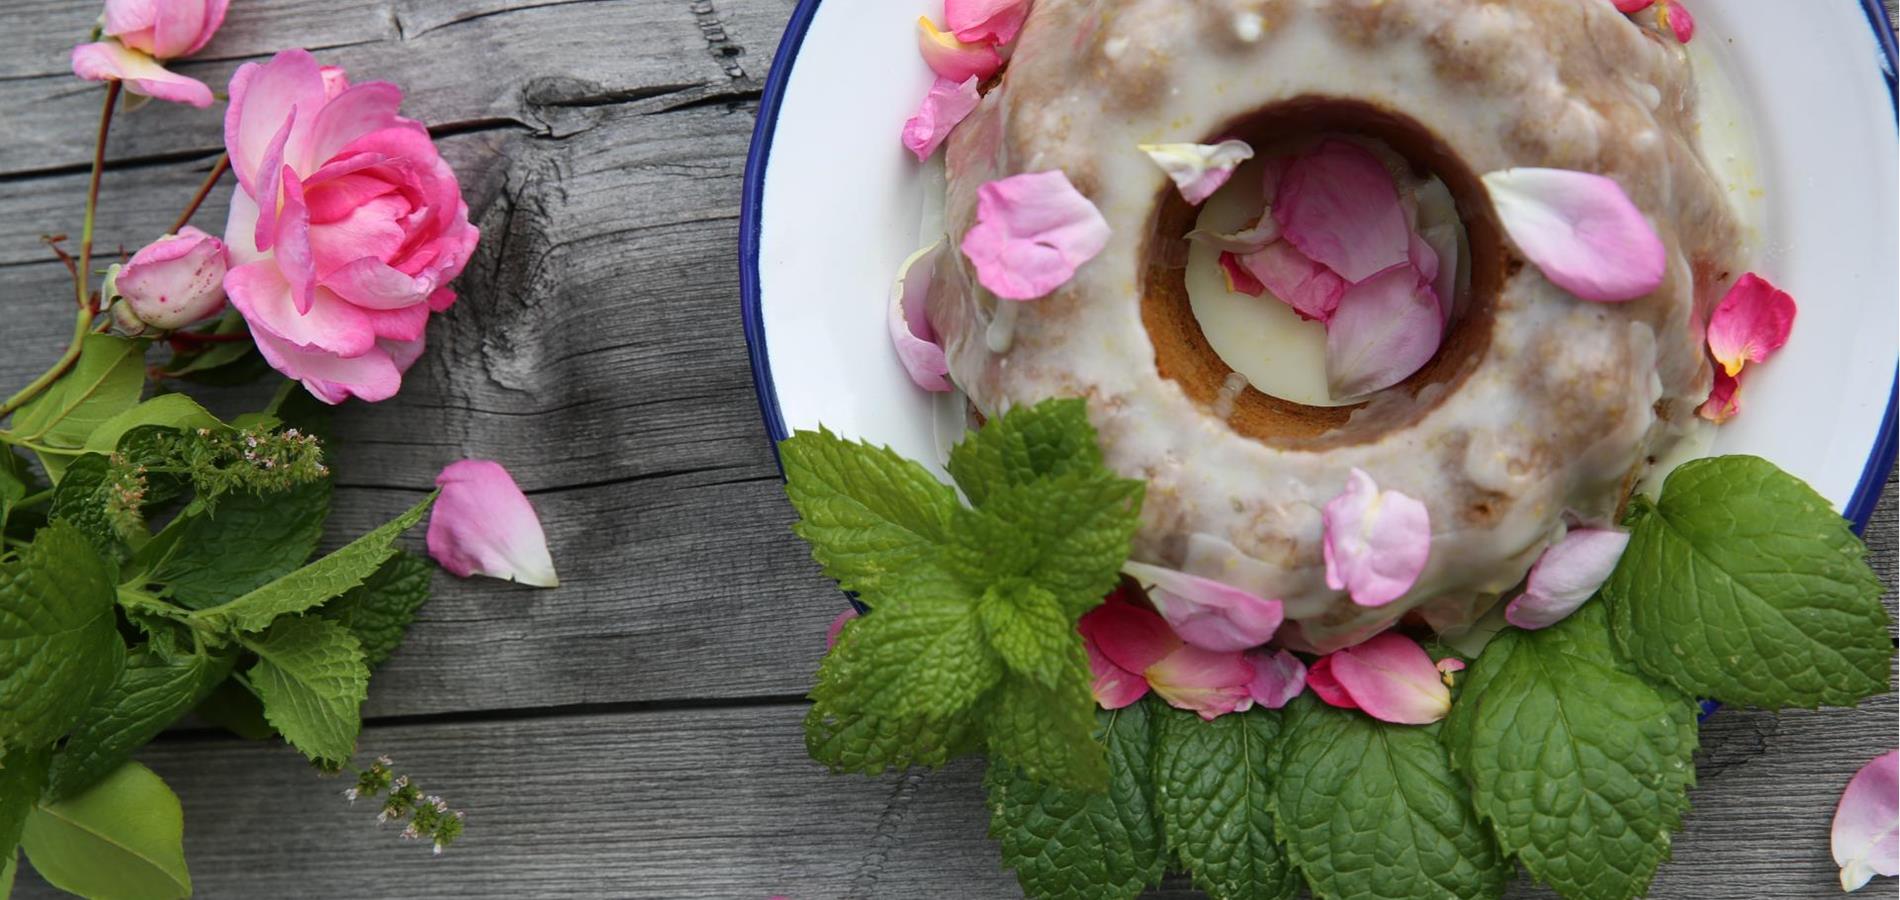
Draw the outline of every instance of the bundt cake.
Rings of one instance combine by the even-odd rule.
[[[1286,604],[1279,643],[1319,653],[1360,642],[1408,613],[1441,630],[1466,625],[1515,583],[1568,523],[1612,521],[1645,468],[1688,432],[1712,379],[1703,344],[1705,314],[1741,267],[1739,227],[1696,147],[1694,78],[1682,48],[1636,26],[1607,2],[1533,0],[1037,0],[1007,66],[948,144],[945,230],[953,242],[974,226],[979,187],[1010,175],[1060,169],[1111,226],[1108,246],[1055,292],[1030,304],[1000,300],[980,286],[967,258],[947,252],[934,277],[927,318],[944,345],[952,379],[982,414],[1063,395],[1085,397],[1111,467],[1149,484],[1133,559],[1207,576]],[[1302,406],[1236,383],[1191,312],[1184,275],[1196,212],[1138,146],[1241,138],[1256,147],[1331,136],[1381,145],[1449,188],[1468,238],[1470,287],[1434,358],[1411,377],[1349,406]],[[1586,303],[1550,282],[1507,241],[1480,177],[1515,166],[1578,170],[1614,178],[1653,225],[1669,251],[1661,288],[1628,303]],[[1354,468],[1427,505],[1432,548],[1422,576],[1399,601],[1368,608],[1326,585],[1321,508],[1340,493]]]

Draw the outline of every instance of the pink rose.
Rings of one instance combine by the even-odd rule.
[[[216,238],[189,225],[178,234],[165,236],[135,253],[118,273],[114,287],[139,321],[162,330],[176,330],[206,319],[222,310],[226,297],[222,283],[229,264],[224,244]]]
[[[224,137],[237,181],[225,237],[233,267],[223,282],[232,302],[245,318],[264,359],[328,404],[352,396],[377,402],[397,392],[403,373],[421,352],[428,315],[448,308],[457,296],[446,284],[461,272],[478,240],[456,178],[420,123],[396,115],[403,93],[392,83],[372,82],[351,86],[340,69],[319,66],[307,51],[289,49],[265,64],[245,64],[233,75]]]
[[[120,81],[132,92],[168,101],[184,103],[204,109],[214,100],[210,89],[198,80],[171,72],[158,62],[190,55],[203,47],[222,24],[230,0],[106,0],[102,32],[110,39],[75,47],[70,58],[75,76],[92,81]]]

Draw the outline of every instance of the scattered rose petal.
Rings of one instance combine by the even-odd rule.
[[[149,55],[125,46],[114,39],[76,46],[71,53],[71,65],[75,76],[88,81],[121,81],[128,91],[156,99],[204,108],[210,106],[214,99],[211,90],[198,80],[171,72]]]
[[[1132,704],[1148,694],[1150,689],[1146,679],[1139,673],[1129,671],[1114,664],[1093,642],[1085,644],[1092,677],[1091,692],[1099,706],[1105,709],[1120,709]]]
[[[1513,242],[1552,283],[1582,299],[1599,302],[1622,302],[1645,296],[1661,286],[1667,265],[1666,247],[1635,204],[1614,180],[1590,173],[1546,168],[1512,168],[1486,174],[1483,179],[1501,223]]]
[[[981,99],[977,90],[978,78],[972,76],[959,83],[941,77],[936,80],[916,113],[907,120],[903,129],[902,142],[921,161],[929,158],[952,132],[976,107]]]
[[[482,575],[540,587],[556,587],[558,581],[540,522],[532,505],[503,466],[489,460],[463,460],[447,466],[434,481],[441,491],[432,510],[427,531],[427,545],[431,556],[448,571],[459,577]]]
[[[1329,323],[1349,286],[1341,277],[1325,266],[1307,257],[1289,242],[1282,240],[1274,243],[1257,252],[1239,257],[1239,262],[1275,297],[1292,308],[1304,319]]]
[[[1372,477],[1354,467],[1343,492],[1325,505],[1323,512],[1323,553],[1328,587],[1348,591],[1355,603],[1376,608],[1397,599],[1410,589],[1424,568],[1429,554],[1431,531],[1426,505],[1397,491],[1380,491]]]
[[[1001,68],[1002,60],[993,45],[985,43],[964,43],[951,33],[939,30],[927,17],[918,17],[918,43],[920,52],[927,65],[940,77],[959,84],[973,77],[980,81],[989,77]]]
[[[1329,389],[1333,398],[1344,399],[1364,396],[1395,385],[1420,370],[1437,352],[1444,333],[1445,319],[1438,296],[1415,268],[1406,263],[1347,289],[1328,323],[1326,361]]]
[[[1523,592],[1506,607],[1505,619],[1519,629],[1534,630],[1548,627],[1566,618],[1590,598],[1614,570],[1629,540],[1629,533],[1606,529],[1579,528],[1571,530],[1558,542],[1547,549],[1531,569]]]
[[[1714,358],[1730,376],[1738,376],[1748,362],[1760,363],[1787,343],[1796,315],[1796,304],[1792,297],[1753,272],[1743,275],[1727,293],[1712,313],[1707,330],[1708,346]]]
[[[1184,644],[1169,628],[1159,614],[1129,602],[1113,594],[1099,606],[1084,615],[1078,623],[1078,629],[1089,644],[1098,648],[1108,662],[1128,671],[1140,673],[1155,665]]]
[[[1647,8],[1653,4],[1656,0],[1613,0],[1614,4],[1619,11],[1627,14],[1637,12]]]
[[[1349,282],[1359,282],[1408,260],[1409,230],[1392,177],[1383,164],[1368,151],[1348,141],[1324,140],[1316,149],[1289,162],[1278,184],[1272,212],[1282,228],[1283,236],[1310,259],[1325,266]]]
[[[1242,230],[1225,233],[1197,229],[1185,235],[1188,240],[1201,242],[1222,251],[1243,255],[1260,251],[1277,240],[1280,235],[1278,223],[1271,215],[1263,215],[1260,219]]]
[[[1188,643],[1204,649],[1222,652],[1246,650],[1264,644],[1273,637],[1285,617],[1281,601],[1264,599],[1246,591],[1208,579],[1157,566],[1130,561],[1123,565],[1123,573],[1151,586],[1148,598],[1176,634]]]
[[[990,182],[978,189],[977,224],[963,237],[962,250],[976,268],[979,282],[999,297],[1010,300],[1031,300],[1045,296],[1070,280],[1078,268],[1099,253],[1107,244],[1111,228],[1091,201],[1076,190],[1062,171],[1021,174]]]
[[[1892,751],[1875,758],[1856,773],[1846,786],[1834,815],[1831,839],[1833,857],[1840,869],[1842,890],[1850,892],[1860,889],[1875,875],[1894,876],[1900,873],[1900,751]]]
[[[1323,702],[1335,707],[1345,709],[1358,709],[1357,705],[1348,692],[1340,685],[1333,672],[1333,656],[1329,654],[1318,658],[1308,670],[1306,676],[1306,683]]]
[[[1210,651],[1184,643],[1180,648],[1144,672],[1149,684],[1157,695],[1176,708],[1193,711],[1208,721],[1221,715],[1249,709],[1253,702],[1249,690],[1254,674],[1253,668],[1240,653]]]
[[[1437,661],[1435,667],[1440,673],[1440,679],[1448,688],[1454,685],[1455,680],[1454,674],[1467,668],[1465,661],[1456,657],[1446,657]]]
[[[1433,292],[1439,302],[1444,320],[1448,324],[1453,312],[1456,299],[1460,260],[1459,251],[1461,226],[1455,223],[1432,226],[1420,232],[1419,236],[1432,251],[1436,259],[1436,275],[1430,276]]]
[[[1030,0],[944,0],[946,26],[961,41],[1006,44],[1014,40],[1023,24],[1029,11]]]
[[[839,637],[847,623],[852,620],[858,618],[859,614],[855,608],[850,608],[840,613],[827,628],[826,643],[828,651],[835,646]]]
[[[947,378],[948,366],[946,357],[925,315],[927,297],[935,267],[943,252],[943,242],[939,242],[916,252],[902,264],[893,288],[887,316],[888,329],[898,357],[912,381],[925,390],[946,393],[954,388]]]
[[[1420,725],[1440,721],[1450,712],[1450,694],[1430,656],[1413,640],[1395,632],[1388,631],[1358,645],[1329,654],[1331,675],[1339,687],[1359,709],[1379,720],[1393,723]]]
[[[1719,425],[1725,423],[1739,413],[1739,404],[1741,393],[1741,387],[1738,376],[1729,375],[1719,363],[1715,368],[1713,385],[1710,396],[1697,410],[1699,416]]]
[[[1664,0],[1658,8],[1658,19],[1661,26],[1672,33],[1679,42],[1685,44],[1689,43],[1695,34],[1696,26],[1695,20],[1687,8],[1677,0]]]
[[[1255,297],[1259,297],[1265,294],[1265,287],[1242,262],[1234,252],[1223,251],[1219,253],[1218,261],[1229,291]]]
[[[1253,701],[1247,690],[1255,672],[1241,653],[1216,653],[1187,644],[1174,634],[1160,615],[1113,595],[1101,605],[1083,616],[1078,625],[1088,651],[1096,700],[1106,708],[1119,708],[1137,700],[1151,689],[1174,707],[1193,711],[1207,719],[1248,708]]]
[[[1226,183],[1240,164],[1253,157],[1254,151],[1247,143],[1237,140],[1226,140],[1214,145],[1183,143],[1139,145],[1139,149],[1148,155],[1173,181],[1184,199],[1191,205],[1199,205]]]
[[[1264,648],[1246,655],[1254,670],[1254,677],[1249,686],[1249,693],[1254,702],[1268,709],[1280,709],[1305,690],[1306,684],[1307,668],[1297,657],[1284,649],[1269,653]]]
[[[1423,282],[1431,283],[1436,281],[1440,269],[1440,255],[1431,243],[1427,241],[1421,233],[1414,232],[1409,235],[1408,260]]]

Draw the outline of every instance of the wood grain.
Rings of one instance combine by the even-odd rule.
[[[405,508],[445,462],[474,455],[505,461],[539,506],[564,583],[556,593],[441,577],[408,643],[374,680],[363,749],[390,753],[427,788],[470,810],[469,837],[442,860],[398,839],[281,748],[190,731],[168,735],[142,754],[182,795],[198,897],[603,897],[986,898],[1019,896],[988,840],[976,767],[881,779],[827,776],[806,760],[798,726],[826,624],[842,603],[795,539],[756,407],[737,321],[737,220],[744,154],[760,85],[793,0],[244,0],[207,51],[179,68],[217,85],[236,67],[298,39],[360,80],[390,77],[408,90],[407,113],[432,123],[486,237],[461,286],[463,301],[431,325],[429,351],[398,399],[343,414],[334,543]],[[1694,809],[1653,897],[1836,897],[1826,834],[1833,803],[1852,770],[1894,744],[1900,707],[1890,696],[1857,709],[1781,715],[1725,709],[1704,728]],[[42,231],[74,231],[97,89],[71,80],[64,55],[88,27],[97,5],[75,0],[10,0],[0,46],[0,384],[18,384],[56,358],[70,325],[65,274],[37,243]],[[218,150],[218,112],[151,107],[122,122],[110,154],[100,246],[137,248],[168,222]],[[1879,571],[1894,584],[1896,524],[1892,481],[1869,535]],[[209,392],[213,407],[236,409],[258,397],[242,390]],[[225,209],[216,199],[198,223],[217,231]],[[20,896],[53,895],[27,875]],[[1152,897],[1199,896],[1178,883]],[[1513,896],[1549,896],[1521,884]]]

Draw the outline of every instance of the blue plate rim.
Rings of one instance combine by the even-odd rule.
[[[772,375],[764,326],[759,264],[765,179],[780,109],[802,43],[823,0],[798,0],[778,46],[762,92],[757,122],[750,142],[743,180],[739,251],[741,275],[741,312],[755,390],[761,415],[773,447],[774,460],[783,477],[783,467],[777,453],[777,443],[789,436]],[[1856,488],[1845,507],[1844,516],[1852,522],[1857,533],[1864,533],[1900,451],[1900,360],[1896,362],[1895,376],[1879,431]],[[1896,114],[1896,125],[1900,127],[1900,82],[1895,78],[1900,65],[1894,28],[1879,0],[1859,0],[1883,58],[1882,70]]]

